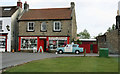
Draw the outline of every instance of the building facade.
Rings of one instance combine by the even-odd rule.
[[[17,48],[16,40],[17,42],[17,33],[18,35],[17,31],[18,33],[17,29],[18,23],[17,24],[17,19],[21,11],[22,6],[21,8],[20,4],[21,6],[21,2],[17,2],[17,6],[4,6],[0,7],[0,52],[6,52],[4,51],[9,52],[10,52],[12,48],[13,49],[17,50],[16,46]]]
[[[75,13],[75,6],[74,2],[71,2],[71,7],[67,8],[55,8],[39,9],[29,9],[29,5],[25,1],[23,14],[19,19],[19,46],[18,50],[20,51],[25,50],[31,50],[35,49],[39,51],[42,46],[43,51],[48,51],[48,49],[53,50],[57,48],[57,47],[64,46],[67,44],[71,43],[72,40],[76,38],[77,34],[77,29]]]

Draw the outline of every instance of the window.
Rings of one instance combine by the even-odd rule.
[[[34,31],[34,22],[28,22],[28,31]]]
[[[0,49],[5,49],[6,45],[6,37],[4,36],[0,36]]]
[[[0,31],[2,31],[2,21],[0,21]]]
[[[12,9],[10,8],[4,8],[5,11],[10,11]]]
[[[46,22],[43,22],[41,25],[41,31],[46,31],[47,30],[46,27]]]
[[[29,38],[21,38],[21,49],[27,49],[31,50],[35,48],[37,48],[37,38],[31,38],[27,37]]]
[[[54,31],[61,31],[61,22],[57,21],[55,22],[54,23]]]
[[[77,45],[73,45],[73,47],[77,47]]]

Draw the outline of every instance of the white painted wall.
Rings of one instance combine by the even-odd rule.
[[[10,52],[11,50],[11,17],[0,17],[1,22],[2,20],[2,26],[3,24],[2,28],[3,32],[0,32],[1,33],[8,33],[7,38],[7,52]],[[9,25],[10,31],[8,31],[6,27],[8,25]],[[5,52],[5,50],[0,49],[0,52]]]

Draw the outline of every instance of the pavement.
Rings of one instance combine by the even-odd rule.
[[[65,57],[78,56],[84,56],[84,54],[77,54],[79,55],[75,54],[62,54],[48,53],[29,53],[17,52],[13,53],[9,52],[11,53],[0,53],[0,70],[4,69],[8,67],[16,66],[17,65],[26,63],[34,60],[38,60],[48,58]],[[100,56],[97,54],[89,53],[91,54],[86,54],[86,56]],[[118,57],[117,53],[116,55],[114,54],[108,55],[111,57]]]

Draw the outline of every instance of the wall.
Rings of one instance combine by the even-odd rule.
[[[6,27],[8,25],[10,29],[11,27],[11,17],[3,17],[1,18],[0,16],[0,21],[1,19],[3,24],[1,25],[3,25],[2,30],[3,28],[3,32],[0,32],[1,33],[8,33],[7,38],[7,52],[10,52],[11,50],[11,29],[9,32]]]
[[[107,47],[109,48],[109,52],[112,53],[118,53],[118,42],[119,44],[118,39],[118,30],[113,30],[113,31],[106,33],[106,37]]]
[[[109,49],[109,53],[118,53],[118,51],[120,44],[119,39],[120,41],[120,36],[118,34],[118,29],[114,30],[110,31],[112,32],[107,32],[106,34],[102,36],[98,36],[97,38],[98,44],[98,49],[101,48],[108,48]]]
[[[71,25],[71,20],[60,20],[60,21],[62,25],[61,32],[53,32],[53,25],[54,21],[53,20],[49,21],[51,20],[47,21],[20,21],[19,24],[19,36],[70,36],[71,35],[71,31],[69,30],[71,30],[70,25],[71,27],[70,23]],[[27,26],[28,22],[35,22],[35,26],[34,27],[35,31],[33,32],[27,32]],[[41,23],[43,22],[47,22],[47,32],[43,32],[39,31],[41,30]]]
[[[19,16],[22,12],[22,8],[20,8],[12,15],[11,20],[12,20],[11,23],[11,45],[12,43],[11,49],[13,49],[17,50],[18,48],[18,30],[19,32],[18,27],[18,21],[17,21]]]
[[[72,9],[72,22],[71,20],[72,24],[72,31],[71,29],[72,33],[71,42],[74,38],[76,41],[77,33],[77,27],[76,20],[75,7]]]

